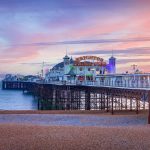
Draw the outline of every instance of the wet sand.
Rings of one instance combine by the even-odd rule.
[[[130,126],[134,126],[147,125],[147,117],[144,115],[112,115],[107,115],[81,114],[0,114],[0,125],[1,123],[14,124],[21,124],[25,125],[25,124],[29,125],[30,124],[34,125],[51,126],[88,126],[107,127]]]
[[[87,114],[102,115],[111,115],[111,111],[107,112],[104,110],[0,110],[0,114]],[[136,110],[131,111],[129,110],[130,111],[125,110],[124,112],[124,110],[118,111],[120,110],[116,110],[115,109],[114,114],[119,115],[134,115],[136,114]],[[143,114],[148,115],[148,110],[140,110],[139,113],[139,115]]]
[[[123,113],[112,115],[109,113],[104,113],[100,114],[96,111],[90,112],[86,111],[84,112],[74,111],[76,112],[69,111],[53,111],[0,111],[0,150],[129,150],[149,150],[150,146],[150,125],[147,124],[147,112],[144,112],[138,115],[135,114],[135,112],[128,115],[128,113]]]

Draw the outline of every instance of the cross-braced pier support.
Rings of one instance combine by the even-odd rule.
[[[38,92],[37,95],[38,99],[40,100],[40,104],[41,108],[46,109],[53,109],[58,110],[56,109],[67,110],[77,110],[75,109],[82,110],[102,110],[114,114],[115,111],[126,111],[124,110],[135,111],[138,115],[138,112],[142,109],[146,109],[146,102],[148,105],[148,100],[149,94],[148,96],[148,91],[143,90],[131,89],[112,88],[104,87],[96,87],[80,86],[60,85],[52,85],[44,84],[42,85],[37,87],[37,85],[35,89],[39,88],[34,93]]]

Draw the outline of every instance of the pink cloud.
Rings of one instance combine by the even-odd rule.
[[[32,60],[34,58],[38,56],[38,49],[35,48],[37,47],[12,47],[7,49],[5,49],[2,53],[1,51],[0,59],[0,63],[14,63],[14,64],[21,61],[23,62],[24,61]]]
[[[149,1],[143,0],[145,1],[138,1],[141,5],[135,5],[135,8],[134,8],[122,16],[122,15],[113,13],[101,14],[98,12],[94,14],[88,14],[83,17],[75,16],[78,18],[71,18],[71,14],[69,17],[60,18],[60,17],[55,20],[49,21],[39,24],[40,28],[36,32],[31,32],[19,24],[15,23],[8,26],[3,35],[8,41],[10,48],[6,48],[5,50],[1,51],[0,60],[1,63],[14,63],[14,64],[18,62],[29,61],[40,57],[40,54],[46,55],[46,51],[42,51],[47,47],[35,46],[10,46],[16,44],[48,42],[63,41],[70,40],[91,39],[95,39],[105,37],[107,38],[112,37],[127,38],[125,39],[131,38],[148,36],[150,32],[150,22],[149,15],[150,9],[146,5]],[[125,43],[106,44],[86,45],[85,48],[90,49],[97,47],[102,47],[104,50],[108,48],[112,47],[112,49],[126,49],[134,47],[143,47],[150,46],[150,42],[129,42]],[[57,53],[61,52],[61,47],[59,50],[57,47],[53,49],[49,46],[47,46],[52,53]],[[143,69],[148,71],[148,67],[143,61]],[[84,48],[84,44],[78,46],[79,51]],[[49,58],[51,59],[53,55],[50,55]],[[75,49],[75,46],[72,46],[72,49]],[[105,13],[105,11],[104,11],[100,13]],[[144,2],[147,2],[146,4]]]

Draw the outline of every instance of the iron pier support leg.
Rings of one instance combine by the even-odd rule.
[[[109,101],[108,92],[107,95],[107,113],[109,110]]]
[[[138,109],[139,105],[139,102],[140,98],[137,98],[136,101],[136,114],[140,113],[139,112],[139,107]]]
[[[148,96],[149,108],[148,120],[148,124],[150,124],[150,90],[148,93]]]
[[[40,110],[40,98],[38,97],[37,101],[38,99],[38,110]]]
[[[112,101],[112,111],[111,112],[113,116],[114,113],[113,107],[114,101],[114,95],[112,93],[111,97]]]
[[[85,110],[90,110],[90,92],[89,91],[85,91]]]
[[[130,98],[130,111],[132,111],[132,98]]]

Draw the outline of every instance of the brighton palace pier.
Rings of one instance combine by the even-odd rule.
[[[139,88],[143,87],[147,88],[150,87],[150,75],[149,73],[145,74],[141,74],[138,70],[135,70],[133,74],[116,74],[116,60],[113,56],[109,58],[109,63],[107,64],[102,58],[94,56],[85,56],[79,57],[74,60],[66,55],[63,59],[64,61],[56,65],[47,73],[45,78],[45,82],[49,83],[53,82],[58,83],[62,83],[86,85],[104,86],[123,87],[129,87],[133,88],[134,87]]]
[[[75,60],[66,55],[63,59],[63,61],[57,64],[51,69],[46,74],[44,80],[30,80],[26,81],[15,79],[17,80],[11,80],[7,79],[7,78],[3,80],[2,89],[16,89],[23,90],[23,92],[28,92],[32,93],[38,102],[38,109],[43,110],[89,110],[91,111],[96,110],[100,112],[110,112],[113,114],[119,111],[132,111],[138,114],[142,110],[148,110],[148,122],[150,125],[150,73],[142,73],[138,70],[135,69],[133,73],[117,74],[116,71],[116,60],[113,56],[109,58],[108,63],[102,58],[94,56],[84,56],[76,58]]]

